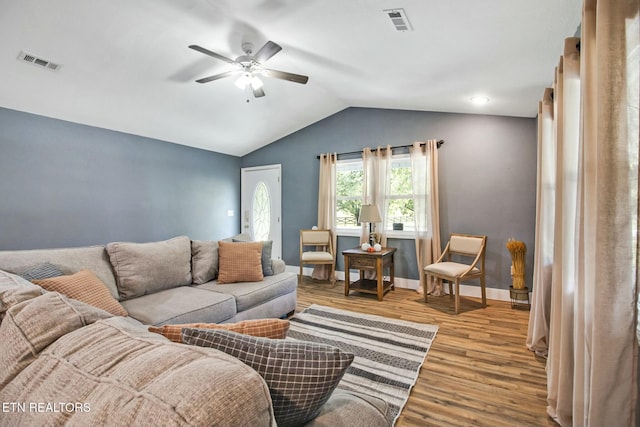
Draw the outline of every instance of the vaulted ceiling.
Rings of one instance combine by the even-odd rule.
[[[581,0],[347,0],[0,0],[0,106],[224,153],[242,156],[350,106],[534,117],[545,86],[549,86],[566,37],[574,35],[581,19]],[[270,39],[284,48],[267,62],[268,68],[308,75],[307,85],[263,77],[265,97],[259,98],[234,86],[235,76],[198,85],[194,80],[233,69],[232,65],[187,48],[193,43],[233,59],[242,54],[242,43],[253,43],[256,50]],[[397,31],[385,10],[402,8],[411,27],[410,31]],[[61,66],[56,71],[18,59],[21,51]],[[474,94],[490,97],[490,102],[480,108],[469,101]]]

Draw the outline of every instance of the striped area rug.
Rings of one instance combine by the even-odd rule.
[[[437,326],[393,319],[372,315],[368,315],[314,304],[290,319],[289,339],[312,341],[335,346],[355,355],[354,361],[339,384],[340,388],[351,390],[379,397],[389,403],[390,409],[388,416],[393,425],[396,421],[409,396],[410,390],[417,380],[418,374],[438,329]]]

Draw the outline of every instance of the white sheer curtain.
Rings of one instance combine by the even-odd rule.
[[[533,290],[527,341],[528,348],[540,356],[547,357],[548,351],[549,328],[551,307],[551,286],[553,265],[556,173],[556,148],[554,132],[553,113],[553,88],[546,88],[543,99],[539,104],[538,117],[538,145],[536,223],[533,275]]]
[[[386,221],[387,213],[387,207],[386,198],[389,191],[389,181],[391,170],[391,166],[392,150],[390,144],[385,147],[378,147],[374,152],[369,148],[365,148],[362,153],[364,178],[363,179],[363,204],[376,204],[380,211],[382,222],[376,225],[375,231],[380,234],[380,243],[384,248],[387,243]],[[368,242],[369,230],[369,224],[363,223],[361,233],[361,243]]]
[[[639,1],[635,0],[584,0],[582,39],[566,39],[564,55],[558,67],[553,93],[553,142],[549,142],[549,100],[545,96],[540,116],[538,207],[534,269],[534,294],[527,345],[542,354],[548,341],[547,379],[548,395],[548,412],[561,426],[633,426],[638,424],[638,342],[637,335],[639,258],[638,250],[638,165],[640,137],[638,132],[639,106],[638,82],[640,59]],[[550,165],[555,171],[555,199],[551,197],[553,189]],[[553,221],[553,247],[549,247],[551,227]],[[548,151],[555,144],[555,156]],[[544,335],[548,324],[548,338]]]
[[[578,155],[580,120],[580,59],[577,47],[579,42],[578,38],[570,38],[565,41],[564,54],[557,69],[554,93],[554,112],[556,128],[556,144],[557,150],[556,167],[557,181],[555,207],[554,252],[552,276],[549,357],[547,363],[548,409],[549,415],[562,425],[571,425],[571,402],[573,398],[573,374],[575,357],[573,336],[575,332],[573,319],[577,308],[574,303],[576,287],[576,261],[577,251],[575,235],[577,225]]]
[[[637,318],[638,274],[638,162],[640,137],[638,129],[639,107],[640,28],[639,24],[640,2],[625,0],[585,0],[582,30],[582,131],[580,148],[577,242],[577,281],[580,285],[576,296],[575,371],[572,419],[574,425],[637,425],[638,357],[638,344],[635,332]]]
[[[320,155],[319,185],[318,200],[318,215],[317,226],[321,229],[329,229],[332,231],[333,243],[333,247],[336,248],[337,237],[335,231],[336,191],[336,169],[337,153],[330,153]],[[312,273],[312,278],[320,280],[328,280],[336,278],[330,276],[330,266],[326,265],[316,265]]]
[[[438,259],[441,253],[439,225],[438,165],[437,140],[430,140],[425,143],[415,142],[410,148],[410,153],[413,195],[414,203],[415,241],[417,261],[421,285],[418,290],[420,294],[425,288],[431,295],[443,295],[442,283],[437,281],[425,284],[424,267],[434,262]]]

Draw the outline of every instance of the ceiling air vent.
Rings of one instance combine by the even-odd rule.
[[[17,59],[20,61],[26,62],[52,71],[58,71],[61,67],[61,65],[52,62],[45,59],[40,58],[28,53],[21,51]]]
[[[396,9],[391,9],[383,10],[384,13],[388,15],[394,26],[397,31],[411,31],[412,29],[410,24],[406,16],[404,9],[400,8]]]

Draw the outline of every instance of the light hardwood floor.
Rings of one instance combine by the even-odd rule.
[[[429,297],[428,305],[414,290],[400,289],[387,293],[381,302],[373,295],[351,293],[350,297],[344,297],[344,282],[340,281],[333,286],[326,282],[318,282],[305,277],[298,290],[297,312],[314,303],[348,310],[437,325],[439,330],[407,403],[398,420],[396,427],[417,426],[558,426],[546,414],[546,384],[545,363],[525,347],[529,310],[512,309],[509,302],[488,300],[488,307],[483,309],[479,299],[461,297],[461,313],[455,316],[453,300],[448,297]]]

